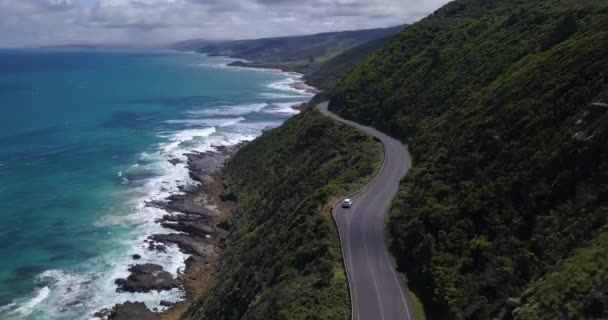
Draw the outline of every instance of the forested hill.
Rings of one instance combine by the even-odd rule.
[[[373,177],[381,165],[381,147],[371,138],[350,127],[336,123],[315,110],[310,110],[289,120],[279,128],[271,131],[242,148],[226,165],[228,186],[231,194],[239,199],[239,205],[229,221],[231,231],[225,242],[221,256],[217,282],[209,292],[192,305],[182,320],[257,320],[278,319],[301,320],[314,319],[323,320],[346,319],[350,316],[350,308],[347,283],[342,264],[339,239],[328,208],[339,196],[357,190]]]
[[[307,73],[304,77],[307,83],[321,90],[325,90],[329,93],[333,90],[339,81],[349,74],[352,68],[362,61],[370,56],[377,51],[384,47],[393,36],[381,38],[364,43],[349,49],[342,53],[324,62],[320,63]]]
[[[194,40],[184,41],[173,45],[174,49],[195,51],[215,55],[228,56],[247,60],[251,63],[241,65],[246,66],[278,68],[305,73],[310,73],[316,70],[319,65],[355,47],[374,40],[387,38],[399,32],[404,26],[396,27],[362,30],[323,33],[311,35],[256,39],[248,40],[222,41]],[[381,48],[380,43],[376,48]]]
[[[375,126],[409,142],[415,159],[414,167],[404,181],[390,214],[390,244],[401,270],[407,273],[410,287],[423,301],[432,319],[599,319],[608,317],[608,89],[608,1],[518,0],[456,0],[400,33],[382,50],[358,66],[338,86],[330,108],[343,116]]]

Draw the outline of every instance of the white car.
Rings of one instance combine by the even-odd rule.
[[[352,204],[352,200],[347,198],[348,199],[344,199],[341,206],[343,207],[341,208],[351,208]]]

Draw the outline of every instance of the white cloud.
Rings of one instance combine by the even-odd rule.
[[[191,38],[229,39],[261,37],[392,26],[398,24],[414,22],[443,5],[447,0],[238,0],[0,0],[0,46],[22,46],[76,43],[129,43],[137,45],[150,45],[166,43]]]

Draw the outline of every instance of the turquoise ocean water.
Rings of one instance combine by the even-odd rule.
[[[147,251],[143,240],[151,234],[164,231],[153,220],[165,214],[162,210],[144,207],[146,201],[163,199],[178,190],[178,186],[192,184],[184,164],[174,166],[166,160],[177,158],[184,159],[183,152],[211,150],[215,145],[230,145],[255,138],[266,128],[277,126],[296,112],[289,106],[309,100],[310,94],[290,88],[298,75],[225,67],[229,59],[171,52],[17,51],[0,51],[0,319],[90,319],[94,311],[128,300],[144,301],[152,309],[162,300],[178,301],[183,293],[179,290],[148,294],[115,293],[114,279],[127,276],[132,253],[142,254],[142,262],[160,263],[173,274],[183,267],[185,255],[171,247],[166,254]]]

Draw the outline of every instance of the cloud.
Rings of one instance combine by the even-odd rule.
[[[30,46],[73,43],[103,43],[145,45],[157,45],[190,38],[231,39],[253,38],[391,26],[416,21],[440,7],[449,0],[160,0],[0,0],[0,46]]]

